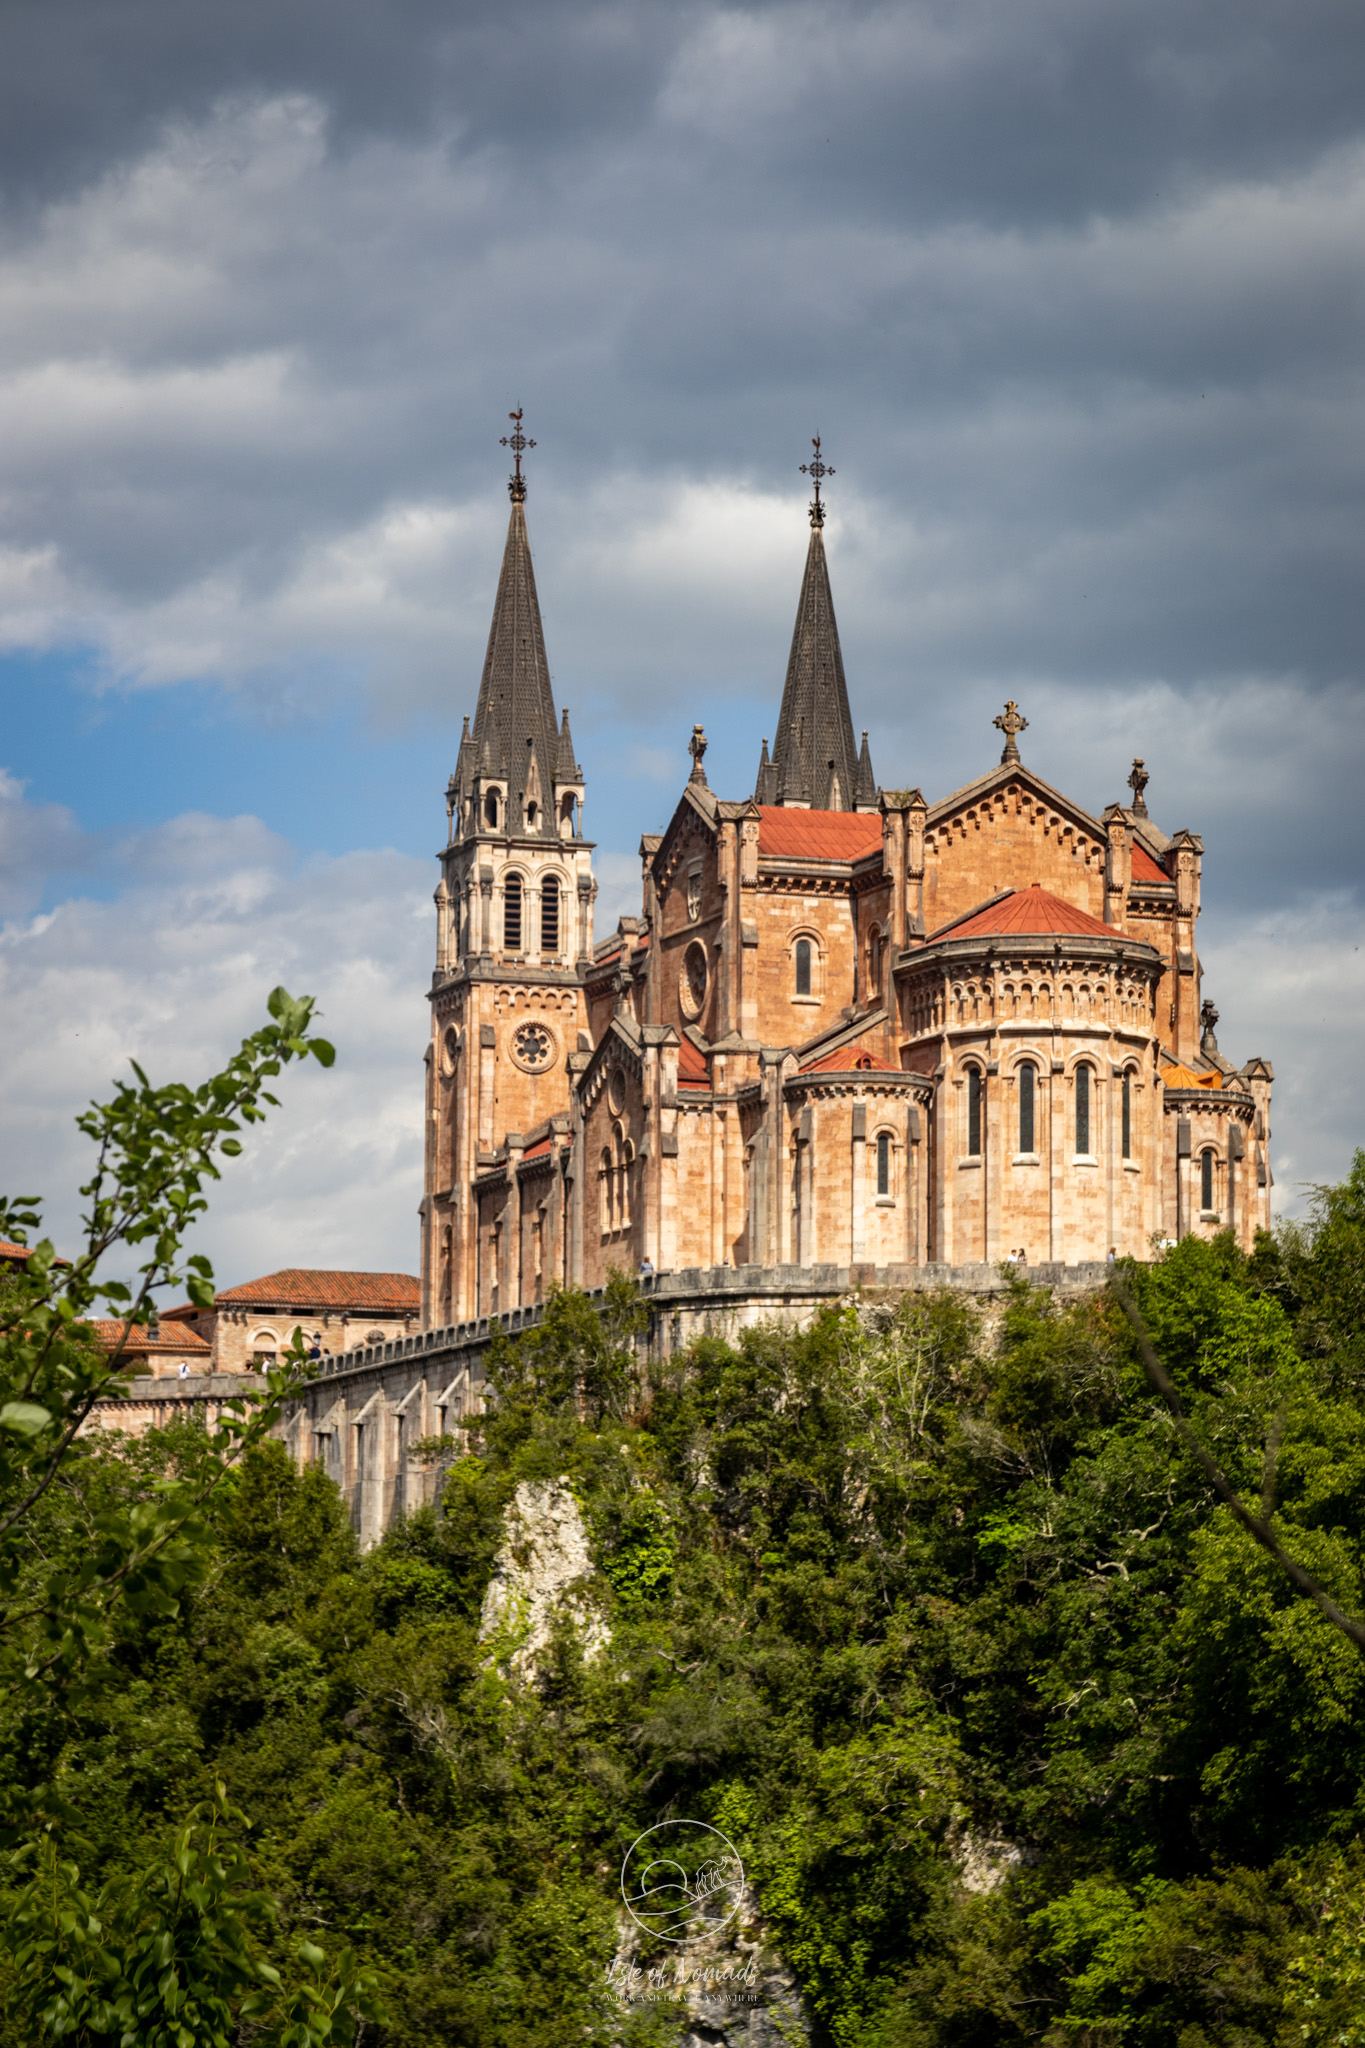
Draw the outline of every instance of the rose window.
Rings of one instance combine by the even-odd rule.
[[[533,1071],[547,1067],[554,1058],[554,1042],[548,1030],[541,1025],[529,1023],[518,1027],[513,1040],[513,1054],[523,1066]]]

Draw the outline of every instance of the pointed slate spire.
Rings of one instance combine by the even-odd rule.
[[[520,473],[518,450],[518,472],[509,485],[512,501],[507,538],[473,728],[473,742],[483,775],[497,775],[508,782],[508,822],[520,818],[531,762],[535,762],[542,790],[550,789],[556,772],[561,737],[555,712],[524,509],[525,480]]]
[[[782,802],[821,803],[837,779],[840,809],[854,808],[858,762],[822,533],[823,505],[812,507],[812,528],[772,760]]]
[[[761,755],[755,791],[755,801],[761,805],[775,805],[778,799],[777,777],[769,758],[767,736],[762,741]]]
[[[875,808],[877,804],[877,785],[871,762],[867,730],[862,731],[862,744],[858,762],[855,796],[855,803],[858,808]]]
[[[556,759],[556,779],[561,782],[575,782],[581,780],[581,771],[576,761],[575,752],[570,730],[568,706],[563,709]]]

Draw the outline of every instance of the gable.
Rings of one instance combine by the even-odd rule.
[[[1107,835],[1102,822],[1017,764],[1010,764],[931,807],[925,826],[925,926],[936,931],[1005,892],[1037,887],[1095,918],[1103,914]]]

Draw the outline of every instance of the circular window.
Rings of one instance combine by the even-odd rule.
[[[700,1015],[706,997],[708,977],[708,965],[705,947],[695,940],[686,948],[680,978],[680,1003],[686,1017],[693,1020]]]
[[[533,1073],[545,1070],[554,1062],[556,1050],[555,1040],[550,1030],[541,1023],[525,1023],[518,1027],[512,1037],[511,1046],[512,1058],[525,1070]]]
[[[618,1067],[612,1071],[608,1084],[608,1100],[613,1111],[619,1114],[624,1107],[626,1092],[624,1071]]]
[[[446,1028],[443,1037],[443,1069],[448,1076],[454,1072],[459,1050],[459,1041],[457,1031],[452,1026]]]

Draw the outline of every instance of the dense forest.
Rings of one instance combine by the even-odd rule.
[[[371,2048],[677,2043],[687,2031],[677,2005],[614,1996],[622,1848],[660,1816],[686,1815],[721,1828],[742,1854],[759,1917],[751,1928],[799,1991],[805,2038],[843,2048],[963,2048],[1011,2043],[1262,2044],[1365,2042],[1365,1665],[1354,1641],[1234,1519],[1149,1379],[1113,1290],[1063,1304],[1018,1278],[991,1304],[940,1291],[845,1303],[801,1333],[762,1329],[641,1369],[633,1343],[646,1311],[622,1280],[606,1316],[563,1293],[539,1329],[492,1352],[493,1406],[468,1438],[423,1447],[441,1474],[441,1496],[362,1558],[335,1487],[263,1438],[243,1441],[152,1572],[46,1656],[31,1629],[0,1703],[6,1838],[0,2041],[364,2043]],[[1246,1259],[1230,1240],[1183,1242],[1125,1278],[1199,1444],[1348,1618],[1365,1615],[1365,1153],[1349,1179]],[[111,1533],[156,1513],[204,1468],[204,1432],[187,1425],[139,1441],[110,1437],[65,1460],[17,1526],[5,1595],[86,1583]],[[569,1610],[528,1680],[479,1635],[484,1596],[517,1487],[555,1479],[572,1491],[591,1544],[592,1642]],[[778,2041],[789,2020],[754,2007],[692,2038]]]

